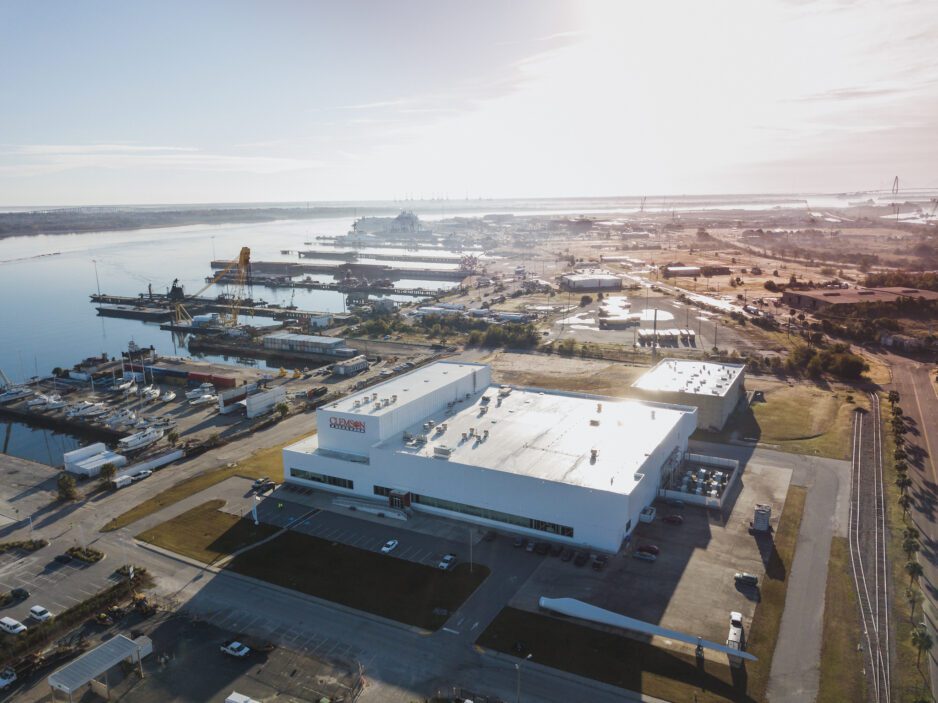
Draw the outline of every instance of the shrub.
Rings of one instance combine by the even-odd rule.
[[[75,546],[70,548],[66,552],[67,554],[81,561],[88,563],[95,563],[104,558],[104,553],[93,548]]]

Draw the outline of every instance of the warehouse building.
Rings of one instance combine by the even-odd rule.
[[[631,387],[635,395],[649,400],[693,406],[697,408],[697,426],[703,429],[714,431],[722,430],[726,422],[744,395],[744,365],[712,362],[702,362],[678,359],[665,359],[638,379]]]
[[[356,351],[345,346],[345,342],[342,338],[292,333],[281,331],[265,336],[263,340],[263,345],[266,350],[277,352],[306,353],[342,357],[352,357],[356,355]]]
[[[870,303],[889,304],[896,304],[903,301],[921,301],[932,302],[938,300],[938,292],[911,288],[893,287],[883,288],[827,288],[801,291],[787,290],[783,292],[782,303],[788,307],[809,311],[822,311],[831,309],[846,310]]]
[[[403,509],[407,508],[464,520],[485,526],[614,552],[638,524],[641,510],[652,502],[662,485],[682,462],[689,437],[697,427],[695,408],[534,389],[493,386],[488,365],[439,361],[317,409],[318,433],[284,449],[284,481]]]
[[[565,274],[561,276],[560,283],[561,288],[566,290],[577,291],[622,290],[622,279],[618,276],[605,271],[593,270],[591,271]]]

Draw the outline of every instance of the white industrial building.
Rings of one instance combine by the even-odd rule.
[[[355,350],[346,346],[343,339],[334,337],[300,334],[281,331],[264,336],[263,345],[266,350],[277,352],[296,352],[317,354],[341,357],[351,357],[356,355]]]
[[[490,527],[612,551],[618,550],[623,539],[638,525],[640,511],[653,501],[664,479],[681,463],[689,437],[697,427],[695,408],[542,390],[492,386],[490,367],[473,363],[437,362],[317,409],[318,433],[284,449],[285,481],[354,497],[385,502],[391,507],[413,509],[461,519]]]
[[[96,443],[63,454],[64,471],[90,478],[95,478],[100,474],[103,466],[107,464],[112,464],[116,470],[128,464],[127,457],[109,450],[104,443]]]
[[[635,395],[648,400],[694,406],[698,409],[697,424],[702,429],[720,431],[744,395],[744,365],[713,362],[705,362],[676,359],[665,359],[638,379],[632,386]]]
[[[367,358],[363,355],[359,355],[347,360],[335,362],[332,366],[332,373],[341,376],[351,376],[368,369],[369,365]]]
[[[577,291],[618,290],[622,289],[622,278],[606,271],[592,270],[585,272],[563,274],[560,280],[561,288],[566,290]]]

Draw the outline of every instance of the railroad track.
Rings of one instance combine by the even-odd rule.
[[[854,414],[849,535],[851,569],[859,604],[868,668],[867,674],[870,684],[870,700],[876,703],[890,703],[891,689],[889,596],[890,586],[886,548],[885,505],[882,453],[882,429],[878,394],[870,393],[871,410],[868,414],[859,408]]]

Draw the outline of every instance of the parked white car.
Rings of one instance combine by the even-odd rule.
[[[35,605],[30,608],[30,616],[34,619],[40,622],[44,622],[50,620],[54,617],[53,614],[44,607],[40,605]]]
[[[391,539],[384,544],[381,548],[381,553],[387,554],[393,551],[399,545],[399,541],[396,539]]]

